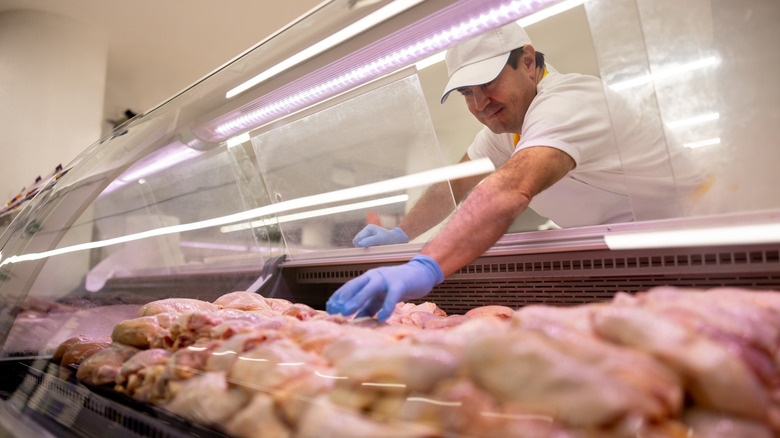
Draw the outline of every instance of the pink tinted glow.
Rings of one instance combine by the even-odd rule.
[[[196,131],[196,135],[206,141],[215,142],[222,141],[236,134],[265,124],[333,96],[432,55],[484,31],[516,20],[555,3],[560,0],[462,0],[318,70],[284,86],[204,125]]]

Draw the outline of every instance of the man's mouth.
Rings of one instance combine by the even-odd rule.
[[[484,113],[483,117],[486,121],[494,119],[499,115],[503,109],[504,108],[500,107],[499,108]]]

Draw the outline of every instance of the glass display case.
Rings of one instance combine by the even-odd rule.
[[[555,254],[583,251],[587,258],[595,251],[722,245],[759,245],[737,251],[759,261],[763,276],[777,281],[777,253],[780,198],[771,188],[778,185],[777,140],[780,136],[780,88],[771,86],[771,74],[780,67],[780,56],[771,43],[778,41],[780,9],[772,0],[724,1],[566,0],[334,0],[325,3],[171,99],[123,124],[66,166],[67,174],[48,182],[0,236],[0,358],[13,376],[3,386],[3,421],[25,411],[12,433],[43,426],[57,435],[80,421],[97,425],[78,432],[98,435],[100,423],[83,409],[68,413],[67,400],[82,402],[93,395],[78,385],[70,399],[37,399],[32,384],[77,385],[48,373],[56,348],[73,336],[108,337],[118,322],[136,318],[142,305],[176,297],[212,302],[236,290],[321,308],[329,293],[370,264],[405,261],[444,226],[446,219],[408,244],[356,249],[351,240],[367,224],[395,228],[430,185],[489,175],[496,167],[487,159],[458,162],[480,127],[458,95],[439,103],[447,75],[440,56],[444,50],[488,30],[519,19],[549,64],[562,73],[582,73],[601,77],[606,91],[628,98],[656,129],[668,154],[659,167],[670,192],[662,205],[648,201],[648,177],[625,166],[631,221],[607,225],[595,223],[563,228],[531,210],[519,216],[487,256],[499,257],[504,265],[521,261],[548,271],[561,263]],[[148,409],[125,401],[120,406],[108,405],[116,417],[151,425],[172,434],[195,431],[197,424],[169,430],[170,423],[132,417]],[[704,176],[694,193],[683,193],[678,182],[694,165]],[[722,265],[692,262],[698,255],[685,253],[694,277]],[[468,305],[510,303],[489,291]],[[734,272],[748,277],[751,272],[733,258]],[[475,281],[467,267],[453,278]],[[423,436],[431,430],[411,428],[408,436]],[[450,192],[448,209],[457,209],[456,197]],[[608,100],[612,114],[625,110]],[[611,153],[622,159],[620,147]]]

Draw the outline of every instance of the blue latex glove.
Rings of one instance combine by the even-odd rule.
[[[372,316],[378,312],[377,319],[384,322],[393,312],[396,304],[400,301],[404,301],[423,297],[436,285],[442,282],[444,278],[443,274],[436,261],[427,256],[418,254],[409,262],[403,265],[371,269],[362,275],[347,282],[332,295],[325,306],[329,314],[350,315],[357,312],[356,317]]]
[[[395,244],[408,243],[409,239],[402,229],[397,227],[391,230],[388,230],[377,225],[369,224],[355,236],[352,242],[355,247],[367,247],[371,246]]]

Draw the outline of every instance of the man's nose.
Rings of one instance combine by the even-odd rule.
[[[489,102],[489,99],[484,90],[484,86],[476,86],[472,88],[472,92],[473,102],[474,106],[477,111],[481,111],[485,109]]]

